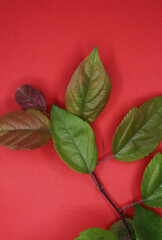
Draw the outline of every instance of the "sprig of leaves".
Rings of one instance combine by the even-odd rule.
[[[16,90],[15,95],[17,103],[21,105],[23,111],[15,111],[4,115],[0,117],[0,145],[16,150],[31,149],[35,149],[41,147],[47,143],[52,136],[55,148],[61,158],[69,167],[78,172],[82,173],[89,174],[101,192],[111,204],[120,216],[122,220],[115,223],[111,226],[109,231],[97,228],[90,228],[80,233],[80,236],[76,240],[93,240],[97,239],[101,240],[125,240],[129,239],[144,240],[162,240],[162,218],[153,212],[134,203],[127,207],[134,206],[135,210],[134,220],[128,219],[124,219],[123,213],[116,206],[104,191],[102,186],[94,172],[97,160],[97,151],[94,133],[89,123],[93,122],[100,114],[105,107],[110,96],[111,86],[110,80],[99,56],[96,46],[88,57],[80,64],[71,79],[66,92],[65,100],[66,110],[53,105],[50,115],[50,121],[45,115],[49,116],[46,112],[47,103],[44,95],[40,90],[36,90],[33,86],[26,84],[21,86]],[[139,108],[135,107],[126,115],[118,127],[113,138],[112,148],[115,159],[127,162],[137,160],[149,155],[159,144],[162,139],[162,95],[151,99],[142,104]],[[141,194],[144,204],[150,207],[162,207],[162,154],[158,153],[150,162],[145,170],[141,186]]]

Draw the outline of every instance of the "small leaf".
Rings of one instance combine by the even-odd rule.
[[[28,149],[32,150],[41,147],[46,144],[49,140],[51,136],[50,131],[51,125],[49,120],[44,114],[37,110],[31,109],[26,111],[17,111],[11,112],[1,116],[0,119],[0,145],[11,149],[18,150]]]
[[[161,153],[157,153],[156,155],[151,161],[146,168],[143,178],[141,188],[142,200],[143,198],[144,202],[147,206],[154,207],[162,207],[162,155]]]
[[[72,77],[67,89],[65,99],[66,108],[69,112],[73,113],[83,119],[90,123],[94,121],[99,115],[105,107],[108,101],[110,95],[111,85],[110,80],[106,71],[99,57],[97,48],[96,46],[91,53],[79,66]]]
[[[162,96],[156,97],[151,99],[143,104],[140,108],[134,107],[125,117],[117,129],[114,136],[113,141],[113,149],[114,157],[119,160],[124,161],[132,161],[143,158],[148,155],[159,145],[162,138]]]
[[[89,124],[76,116],[54,105],[52,107],[50,119],[51,119],[52,127],[51,132],[54,143],[56,150],[65,163],[74,170],[83,173],[89,173],[93,171],[96,165],[97,159],[97,151],[95,139],[93,131]]]
[[[40,90],[36,90],[33,86],[26,84],[21,86],[16,90],[15,95],[16,102],[21,106],[23,110],[30,109],[37,109],[43,112],[45,111],[47,106],[45,97],[41,91]]]
[[[128,240],[129,239],[129,235],[128,232],[125,227],[122,221],[123,220],[119,220],[110,227],[110,231],[116,234],[119,238],[120,239],[124,240]],[[129,218],[125,218],[126,222],[127,222],[128,226],[132,233],[134,238],[135,238],[135,234],[133,224],[133,220]]]
[[[137,238],[137,239],[144,240],[161,240],[162,238],[162,218],[158,215],[151,211],[140,206],[141,205],[137,205],[133,207],[135,208],[134,224],[134,227]]]
[[[74,239],[77,240],[118,240],[118,237],[113,233],[109,231],[97,228],[90,228],[80,233],[80,237]]]

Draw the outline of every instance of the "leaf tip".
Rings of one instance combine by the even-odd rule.
[[[96,55],[98,55],[98,50],[97,46],[95,46],[92,52],[93,53]]]
[[[97,46],[95,46],[94,49],[96,51],[98,51]]]

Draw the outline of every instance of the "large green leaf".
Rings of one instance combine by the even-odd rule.
[[[65,163],[74,170],[83,173],[89,173],[93,171],[96,165],[97,159],[97,150],[96,146],[95,137],[92,129],[89,124],[73,114],[66,111],[54,105],[52,107],[50,119],[52,124],[52,128],[51,132],[54,143],[56,150]]]
[[[114,136],[113,141],[113,149],[114,157],[122,161],[131,161],[135,160],[140,159],[150,154],[159,144],[162,139],[162,96],[156,97],[151,99],[143,104],[140,108],[134,107],[125,117],[117,129]]]
[[[122,220],[120,220],[116,222],[110,227],[110,231],[116,234],[119,238],[119,239],[123,240],[127,240],[129,239],[129,235],[128,232],[123,223]],[[125,218],[126,221],[132,233],[134,238],[135,238],[135,234],[133,224],[133,220],[129,218]]]
[[[142,183],[141,188],[142,199],[144,200],[146,205],[152,207],[162,207],[162,155],[161,153],[157,153],[156,155],[151,161],[146,168],[146,170],[145,170]]]
[[[32,150],[43,146],[50,140],[51,136],[50,131],[51,125],[50,121],[43,113],[38,110],[30,109],[26,110],[28,111],[14,111],[1,116],[0,119],[0,144],[1,146],[16,150],[21,150],[28,149]]]
[[[106,105],[108,101],[110,95],[111,85],[108,75],[100,59],[97,48],[96,46],[91,53],[79,66],[72,77],[67,89],[65,99],[66,109],[70,112],[75,114],[81,118],[89,122],[93,122],[99,115],[102,111]]]
[[[118,240],[118,237],[113,233],[109,231],[97,228],[90,228],[80,233],[80,237],[74,239],[77,240]]]
[[[135,208],[134,224],[134,227],[137,238],[137,239],[144,240],[161,240],[162,238],[162,218],[158,215],[151,211],[140,206],[141,205],[137,205],[133,207]]]

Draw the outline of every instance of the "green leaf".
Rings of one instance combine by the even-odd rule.
[[[162,207],[162,155],[161,153],[157,153],[156,155],[151,161],[146,168],[146,170],[145,170],[142,182],[141,189],[142,198],[147,206],[154,207]]]
[[[133,207],[135,208],[134,224],[134,227],[137,238],[137,239],[144,240],[161,240],[162,238],[162,218],[158,215],[151,211],[140,206],[141,205],[137,205]]]
[[[148,155],[159,145],[162,138],[162,96],[156,97],[151,99],[143,104],[140,108],[134,107],[125,117],[117,129],[114,136],[113,141],[113,149],[114,157],[119,160],[124,161],[132,161],[143,158]]]
[[[106,71],[100,59],[97,48],[96,46],[91,53],[79,66],[72,77],[67,89],[65,99],[66,108],[69,112],[73,113],[83,119],[90,123],[94,121],[99,115],[105,107],[108,101],[110,95],[111,85],[110,80]]]
[[[88,174],[93,171],[96,165],[97,159],[97,150],[96,146],[95,137],[92,129],[89,124],[73,114],[66,111],[54,105],[52,107],[50,119],[52,124],[52,128],[51,132],[54,143],[56,150],[65,163],[74,170],[79,172]]]
[[[30,109],[26,111],[14,111],[1,116],[0,119],[0,145],[15,150],[21,150],[28,149],[32,150],[43,146],[50,140],[51,136],[50,132],[51,124],[49,119],[41,112],[38,110]]]
[[[129,239],[129,235],[128,232],[125,227],[122,221],[123,220],[119,220],[110,227],[110,231],[111,231],[116,234],[119,238],[119,239],[123,240],[127,240]],[[125,218],[126,221],[132,233],[134,238],[135,238],[135,234],[133,224],[133,220],[129,218]]]
[[[109,231],[97,228],[90,228],[80,233],[80,237],[74,239],[77,240],[118,240],[118,237],[113,233]]]

